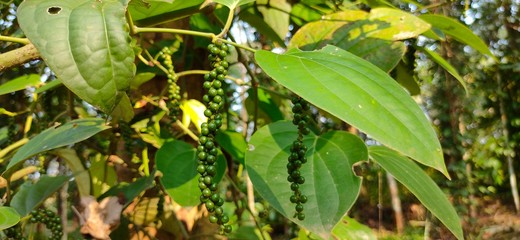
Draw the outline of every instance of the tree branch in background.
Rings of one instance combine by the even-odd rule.
[[[36,59],[40,57],[38,50],[37,50],[33,44],[30,43],[24,46],[5,53],[0,54],[0,72],[12,67],[20,65],[30,60]]]

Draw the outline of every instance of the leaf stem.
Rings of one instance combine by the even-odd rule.
[[[235,8],[230,8],[226,22],[222,30],[216,37],[218,38],[222,38],[229,30],[233,21],[234,17],[234,12]]]
[[[127,19],[127,22],[129,26],[130,32],[132,35],[137,33],[135,31],[136,29],[136,28],[133,22],[133,20],[129,11],[127,10],[125,14]]]
[[[0,41],[12,42],[24,44],[28,44],[31,42],[26,38],[19,38],[15,37],[3,36],[0,35]]]
[[[167,33],[176,34],[189,35],[202,37],[209,38],[213,40],[217,38],[220,38],[222,42],[229,44],[236,47],[244,49],[251,52],[256,52],[256,50],[252,48],[224,39],[223,39],[219,37],[213,33],[209,33],[189,30],[182,29],[160,28],[156,28],[140,27],[134,26],[132,31],[136,34],[141,33],[152,32],[156,32]]]
[[[188,70],[176,73],[175,73],[177,78],[178,76],[179,78],[184,76],[198,74],[203,75],[208,73],[211,71],[205,70]],[[239,85],[243,85],[245,84],[243,80],[238,78],[233,77],[228,75],[227,75],[224,77],[233,81],[237,84]]]
[[[213,33],[209,33],[196,31],[181,29],[161,28],[156,28],[140,27],[134,26],[134,30],[132,30],[136,33],[154,32],[170,33],[175,34],[191,35],[209,38],[214,38],[215,34]]]

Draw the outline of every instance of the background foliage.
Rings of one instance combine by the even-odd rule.
[[[423,238],[479,238],[508,239],[519,232],[520,221],[513,212],[520,210],[516,179],[520,122],[518,90],[518,1],[402,1],[280,0],[144,1],[112,0],[96,1],[14,0],[0,2],[0,150],[2,206],[0,212],[0,238],[14,228],[28,238],[51,238],[54,233],[31,221],[31,211],[42,208],[58,213],[64,233],[61,239],[197,239],[328,239]],[[206,85],[204,75],[211,74],[210,42],[228,45],[230,51],[221,57],[230,65],[221,86],[222,108],[222,127],[214,139],[218,149],[213,181],[220,187],[215,191],[225,200],[222,206],[233,232],[220,236],[218,226],[208,221],[208,205],[200,204],[200,138],[205,137],[203,124],[216,113],[206,99],[216,87]],[[308,150],[300,155],[309,161],[298,170],[306,181],[298,187],[309,199],[304,205],[305,220],[297,220],[286,165],[297,135],[291,100],[296,95],[312,104],[307,122],[295,121],[311,133],[302,139]]]

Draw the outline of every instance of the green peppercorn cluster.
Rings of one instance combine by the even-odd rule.
[[[181,101],[180,89],[177,83],[177,77],[175,73],[173,64],[172,59],[173,50],[168,47],[164,47],[159,54],[159,56],[163,61],[164,66],[165,66],[167,71],[168,71],[167,75],[168,83],[168,95],[169,101],[167,102],[167,106],[169,110],[169,116],[173,122],[177,121],[178,116],[180,113],[180,99]]]
[[[200,175],[199,180],[199,187],[202,193],[200,199],[210,214],[209,221],[220,225],[222,232],[228,233],[232,230],[231,226],[227,224],[230,218],[224,214],[222,206],[225,200],[219,196],[217,184],[214,179],[217,171],[216,166],[218,151],[215,141],[215,137],[218,130],[222,125],[222,117],[221,110],[224,105],[224,91],[222,87],[227,71],[229,65],[225,58],[228,52],[228,46],[218,41],[208,45],[209,58],[212,69],[208,74],[205,74],[203,86],[207,93],[203,96],[203,100],[207,108],[203,113],[207,118],[207,122],[201,124],[201,135],[199,139],[199,145],[197,149],[198,163],[197,171]]]
[[[51,231],[52,235],[49,239],[52,240],[57,240],[61,239],[63,234],[61,222],[61,218],[56,215],[53,211],[40,208],[40,209],[31,211],[31,215],[30,222],[33,223],[41,223],[45,225],[47,229]]]
[[[290,197],[290,201],[295,204],[295,208],[296,212],[294,216],[300,220],[304,220],[305,217],[303,204],[307,202],[307,196],[301,193],[300,189],[300,185],[305,183],[305,178],[301,175],[300,170],[303,164],[307,162],[306,154],[307,148],[303,143],[303,136],[309,134],[310,130],[306,127],[310,118],[308,113],[310,108],[309,104],[306,101],[299,97],[294,97],[292,100],[293,105],[292,109],[293,115],[293,124],[298,127],[298,136],[291,146],[291,153],[289,157],[287,166],[288,176],[287,180],[291,183],[291,189],[294,194]]]
[[[8,240],[12,239],[15,240],[24,240],[28,238],[23,237],[23,235],[21,225],[20,223],[17,224],[4,230],[3,230]]]

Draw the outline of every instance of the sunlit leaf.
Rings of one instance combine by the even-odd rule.
[[[99,108],[105,112],[111,114],[121,101],[129,101],[123,97],[135,73],[134,59],[135,55],[130,43],[130,38],[127,30],[125,18],[125,6],[121,1],[115,0],[94,1],[88,0],[26,0],[21,3],[18,9],[17,16],[22,30],[39,51],[41,56],[65,86],[85,101]]]
[[[18,191],[13,197],[10,206],[14,208],[21,216],[25,216],[29,214],[33,209],[39,205],[50,196],[61,188],[65,182],[69,180],[70,176],[59,176],[55,177],[43,176],[34,184],[30,181],[24,182]]]
[[[370,240],[376,240],[377,238],[373,231],[367,226],[360,223],[354,219],[347,216],[345,216],[338,225],[335,226],[332,233],[334,239],[355,240],[359,239]]]
[[[410,190],[421,202],[434,215],[459,239],[464,239],[460,219],[452,205],[442,191],[428,175],[415,163],[406,157],[394,151],[383,146],[371,146],[369,149],[369,154],[371,158],[384,169],[393,175],[396,179]]]
[[[311,134],[303,139],[303,143],[308,147],[307,156],[308,162],[300,168],[301,175],[305,177],[305,183],[300,186],[300,191],[308,197],[308,202],[304,204],[306,219],[301,221],[294,218],[294,205],[288,200],[293,193],[290,188],[290,184],[287,180],[287,173],[286,166],[292,144],[298,135],[296,127],[289,122],[277,122],[261,128],[251,137],[249,149],[246,153],[246,164],[247,170],[256,191],[275,209],[283,215],[297,224],[327,239],[333,228],[342,218],[354,203],[359,193],[361,185],[361,179],[352,173],[352,165],[359,161],[368,159],[367,149],[362,140],[356,136],[346,132],[332,131],[320,136]]]
[[[353,53],[376,65],[385,71],[389,71],[395,67],[406,51],[405,45],[401,42],[396,41],[416,37],[430,28],[429,24],[410,14],[396,9],[386,8],[376,8],[369,13],[358,10],[349,10],[336,13],[325,16],[318,21],[307,24],[297,31],[290,42],[289,47],[297,47],[303,50],[315,50],[323,47],[329,44],[337,46]]]
[[[99,132],[109,128],[105,123],[104,119],[91,118],[93,119],[79,119],[71,121],[61,126],[55,128],[53,127],[46,130],[37,135],[18,150],[10,161],[6,169],[3,174],[4,175],[16,166],[22,163],[23,160],[42,152],[69,145],[82,141],[94,135]]]
[[[458,41],[462,43],[466,44],[470,46],[481,53],[489,56],[494,57],[494,56],[489,49],[482,39],[476,35],[467,27],[455,19],[443,15],[431,14],[425,14],[418,17],[434,26],[432,27],[438,28],[444,32],[445,34],[449,35]]]
[[[40,83],[40,76],[36,74],[31,74],[27,75],[21,76],[0,85],[0,95],[1,95],[21,90],[28,88],[26,87],[31,87],[35,86]]]
[[[90,164],[89,172],[91,177],[91,182],[92,194],[94,197],[98,197],[104,193],[112,187],[117,184],[117,174],[114,167],[113,168],[113,163],[100,154],[96,154],[96,155],[89,158]]]
[[[5,206],[0,206],[0,231],[11,227],[17,224],[20,220],[20,216],[19,214],[14,208]]]
[[[275,31],[279,38],[284,40],[289,30],[289,18],[291,17],[287,14],[291,12],[291,5],[285,0],[256,0],[256,4],[258,5],[258,10],[261,14],[265,22]],[[269,7],[262,6],[267,4],[269,2]]]
[[[238,6],[253,2],[256,0],[213,0],[213,2],[218,3],[219,3],[226,6],[231,9],[235,9]]]
[[[285,47],[285,43],[282,37],[279,36],[272,27],[267,24],[264,20],[258,13],[254,12],[254,8],[248,8],[241,11],[239,13],[239,18],[244,21],[251,25],[253,27],[260,33],[264,35],[273,41],[279,44],[280,46]]]
[[[206,108],[204,104],[195,99],[191,99],[189,100],[185,100],[181,102],[180,107],[180,108],[183,112],[182,124],[186,127],[187,127],[187,129],[192,121],[195,126],[200,133],[200,127],[202,123],[207,121],[207,117],[204,114],[204,110],[205,112]]]
[[[255,59],[265,72],[275,80],[311,103],[361,130],[380,142],[409,156],[421,163],[434,168],[447,175],[440,144],[432,127],[424,113],[406,91],[384,72],[378,68],[362,59],[350,53],[333,46],[328,46],[319,51],[303,52],[294,51],[289,54],[277,54],[266,51],[256,51]]]
[[[80,159],[77,155],[76,150],[68,148],[57,149],[57,150],[53,151],[53,154],[57,155],[64,160],[67,165],[67,167],[71,170],[74,175],[74,177],[80,196],[85,196],[90,195],[91,185],[91,180],[88,172],[83,165],[82,161]]]

